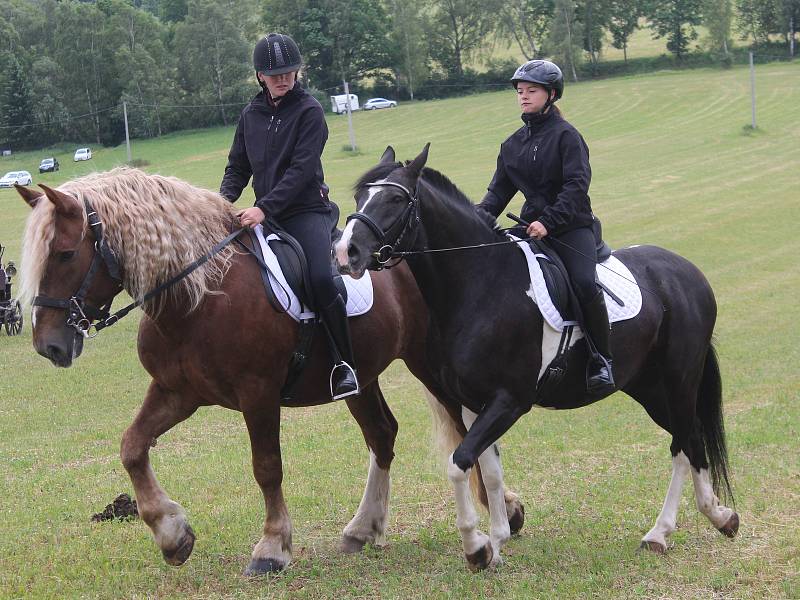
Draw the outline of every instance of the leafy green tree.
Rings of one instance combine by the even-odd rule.
[[[36,128],[31,126],[33,115],[30,84],[21,65],[16,60],[12,60],[8,67],[5,85],[1,96],[3,109],[5,138],[12,147],[17,150],[32,148],[37,136]]]
[[[701,22],[701,0],[658,0],[651,5],[647,15],[654,27],[657,39],[666,37],[668,50],[676,55],[679,60],[683,59],[688,52],[690,42],[698,38],[698,34],[694,27]]]
[[[567,77],[571,74],[573,82],[578,80],[577,68],[581,60],[581,41],[583,36],[582,27],[576,16],[576,8],[573,0],[555,0],[553,19],[551,26],[548,47],[553,59],[562,69]]]
[[[320,90],[340,86],[342,80],[353,81],[390,67],[390,54],[387,42],[389,28],[387,15],[382,5],[371,0],[301,0],[295,4],[283,0],[266,0],[262,23],[270,30],[288,33],[297,41],[306,64],[309,83]]]
[[[421,2],[417,0],[390,0],[389,7],[392,18],[392,25],[389,35],[389,40],[391,45],[390,64],[392,64],[398,86],[401,79],[405,82],[410,98],[414,99],[414,87],[424,81],[428,73],[428,50]]]
[[[611,0],[583,0],[576,5],[576,16],[582,25],[582,38],[583,48],[588,54],[593,66],[599,61],[606,29],[610,20],[611,6]]]
[[[248,77],[251,73],[252,44],[245,40],[230,12],[214,0],[189,0],[187,18],[176,25],[173,50],[179,61],[178,69],[180,82],[193,104],[217,106],[207,108],[199,107],[193,114],[195,125],[218,122],[214,115],[226,126],[241,111],[241,105],[255,88],[251,82],[248,86]]]
[[[624,61],[627,63],[627,48],[630,37],[638,27],[639,19],[642,14],[642,5],[640,0],[611,0],[610,4],[608,28],[612,36],[612,47],[623,50]]]
[[[486,45],[497,24],[498,4],[492,0],[431,0],[430,5],[432,13],[430,25],[430,44],[431,54],[445,69],[451,75],[460,78],[464,75],[464,62],[474,56],[477,50]]]
[[[527,61],[540,56],[553,18],[554,4],[553,0],[511,0],[501,4],[499,13],[498,30],[499,35],[512,37]]]
[[[732,28],[733,16],[733,8],[730,0],[704,0],[702,7],[703,21],[709,33],[708,37],[710,42],[711,50],[721,54],[724,60],[729,58],[729,48]]]

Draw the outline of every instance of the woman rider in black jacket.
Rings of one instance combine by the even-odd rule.
[[[328,332],[334,364],[331,374],[332,398],[337,399],[359,393],[345,304],[334,283],[331,264],[331,205],[324,180],[321,158],[328,134],[322,106],[295,81],[302,62],[298,47],[290,36],[271,32],[256,44],[253,59],[256,76],[262,90],[242,111],[219,192],[234,203],[252,176],[256,205],[238,214],[242,226],[254,227],[268,216],[299,241],[306,255],[314,301]]]
[[[510,81],[516,90],[525,125],[503,142],[497,161],[497,168],[486,195],[479,206],[497,218],[518,190],[526,197],[520,216],[530,224],[526,232],[537,240],[549,236],[561,242],[550,246],[559,254],[569,273],[581,307],[583,328],[586,334],[591,356],[587,368],[587,391],[594,396],[605,396],[615,390],[609,339],[609,325],[603,293],[595,282],[597,231],[588,193],[591,177],[588,147],[579,132],[563,118],[555,103],[563,94],[563,76],[559,67],[550,61],[534,60],[525,63],[517,69]]]

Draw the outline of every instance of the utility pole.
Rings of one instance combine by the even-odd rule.
[[[129,133],[128,121],[127,114],[127,102],[123,101],[123,109],[125,129],[126,146],[127,154],[127,161],[129,165],[132,160],[130,144]]]
[[[754,131],[756,128],[756,101],[755,84],[754,61],[754,54],[751,50],[749,54],[750,82],[751,86],[751,126]]]
[[[347,80],[343,80],[345,96],[346,96],[346,106],[348,121],[349,136],[351,148],[354,153],[356,150],[356,144],[352,121],[352,115],[350,98],[349,87]]]

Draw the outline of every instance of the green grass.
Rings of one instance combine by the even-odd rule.
[[[294,563],[285,573],[270,579],[245,580],[240,574],[262,527],[263,503],[250,471],[247,436],[240,415],[217,408],[205,409],[161,438],[150,456],[163,487],[186,508],[198,537],[194,554],[183,568],[168,568],[142,522],[93,524],[88,519],[131,485],[117,455],[120,436],[137,410],[148,382],[135,352],[136,317],[129,318],[89,343],[73,369],[57,371],[32,351],[29,324],[21,336],[0,341],[0,597],[75,597],[544,598],[800,598],[800,452],[800,374],[799,241],[795,231],[800,215],[800,64],[758,67],[758,132],[743,134],[750,118],[748,70],[672,72],[568,86],[562,108],[589,142],[594,173],[592,200],[611,246],[655,242],[694,260],[712,282],[719,304],[717,335],[725,392],[726,422],[733,477],[742,524],[737,540],[722,538],[696,510],[688,483],[673,547],[665,558],[634,551],[660,509],[669,479],[669,439],[634,402],[621,394],[584,410],[567,412],[532,411],[502,440],[507,484],[520,493],[528,511],[525,529],[504,549],[505,563],[497,573],[469,574],[462,560],[449,484],[429,449],[428,413],[419,388],[401,364],[393,365],[382,378],[384,391],[401,425],[393,472],[389,546],[349,557],[336,553],[338,535],[358,505],[368,461],[358,429],[343,404],[283,412],[284,488],[294,525]],[[329,117],[331,134],[324,159],[327,178],[344,215],[353,208],[349,187],[390,142],[407,159],[432,141],[430,165],[446,173],[477,201],[491,177],[498,145],[519,123],[512,92],[495,93],[408,105],[353,117],[361,154],[346,153],[346,119]],[[222,128],[133,142],[134,157],[149,161],[148,171],[173,174],[209,188],[218,185],[233,130]],[[0,240],[9,246],[6,258],[17,259],[26,208],[12,190],[0,190]],[[53,185],[92,169],[105,169],[125,160],[125,148],[95,149],[94,161],[76,164],[61,155],[62,172],[34,178]],[[35,169],[43,151],[1,159],[0,170]]]

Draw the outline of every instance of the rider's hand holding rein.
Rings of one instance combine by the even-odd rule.
[[[244,227],[254,228],[263,221],[266,217],[265,213],[258,207],[254,206],[246,209],[238,213],[238,217],[241,225]]]
[[[545,226],[539,221],[534,221],[527,227],[526,233],[531,237],[535,239],[541,239],[548,235],[548,232]]]

